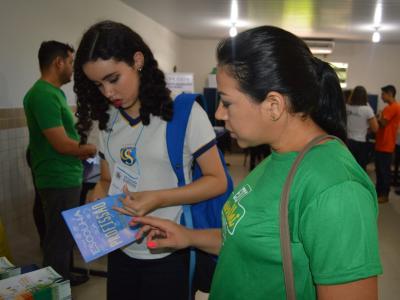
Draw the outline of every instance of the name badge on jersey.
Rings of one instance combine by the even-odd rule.
[[[124,185],[126,184],[130,192],[136,192],[138,187],[139,179],[140,178],[139,174],[132,169],[126,166],[120,164],[116,164],[114,168],[113,174],[110,187],[108,193],[109,195],[113,195],[122,193]]]

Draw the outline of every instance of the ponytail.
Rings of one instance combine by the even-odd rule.
[[[334,135],[345,141],[347,140],[346,125],[346,114],[345,103],[337,74],[329,64],[315,57],[315,65],[317,78],[319,78],[319,96],[317,105],[311,113],[311,118],[324,130],[329,134]]]
[[[227,66],[230,73],[237,81],[241,91],[247,94],[255,101],[259,103],[264,101],[269,92],[276,91],[286,96],[290,103],[290,113],[300,113],[305,117],[309,117],[321,128],[329,134],[334,135],[346,141],[346,117],[345,104],[337,75],[330,65],[313,56],[305,42],[291,33],[279,28],[271,26],[262,26],[239,33],[235,38],[229,38],[220,42],[217,49],[217,57],[219,66]]]

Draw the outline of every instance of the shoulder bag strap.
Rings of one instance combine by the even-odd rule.
[[[281,196],[280,209],[280,233],[281,249],[282,259],[287,300],[295,300],[296,298],[293,269],[290,238],[290,232],[288,216],[288,208],[290,191],[291,185],[298,167],[307,152],[313,147],[326,139],[334,139],[339,141],[343,144],[345,143],[335,136],[329,135],[322,135],[315,138],[306,145],[297,156],[290,170],[285,182]]]

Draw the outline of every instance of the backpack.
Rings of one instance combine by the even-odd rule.
[[[201,94],[196,94],[182,93],[175,98],[174,105],[174,115],[172,120],[167,123],[166,137],[168,153],[169,158],[174,171],[177,177],[179,187],[186,185],[183,168],[183,152],[186,130],[193,104]],[[219,155],[222,162],[227,180],[227,190],[221,195],[193,204],[187,205],[183,205],[183,223],[186,227],[195,229],[218,228],[222,228],[221,214],[222,208],[224,204],[229,197],[233,190],[233,182],[226,165],[222,152],[218,149]],[[189,284],[190,292],[195,269],[196,253],[192,248],[190,255],[190,263]],[[202,173],[200,168],[194,159],[193,165],[192,176],[193,181],[201,177]]]

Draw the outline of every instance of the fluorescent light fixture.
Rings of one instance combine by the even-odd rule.
[[[229,31],[229,35],[232,37],[235,37],[237,34],[237,30],[235,26],[232,26]]]
[[[380,32],[377,30],[373,33],[372,38],[372,42],[375,43],[379,43],[381,38]]]
[[[234,37],[237,35],[237,30],[236,25],[238,21],[238,5],[236,0],[232,0],[231,3],[231,7],[230,24],[229,36]]]
[[[238,19],[236,23],[235,21],[235,27],[238,28],[253,27],[257,25],[256,23],[247,21],[248,20],[240,20]],[[220,19],[213,22],[212,23],[213,25],[221,27],[226,27],[230,28],[232,25],[231,20],[227,18],[225,19]]]
[[[230,20],[232,24],[235,24],[237,22],[238,18],[238,5],[236,0],[232,0],[231,5],[231,11]]]
[[[313,55],[314,54],[331,54],[333,50],[334,49],[321,48],[311,47],[310,49]]]
[[[374,16],[374,26],[376,27],[380,25],[382,20],[382,4],[379,0],[377,4],[376,4]]]
[[[330,54],[332,53],[335,45],[335,42],[331,39],[309,39],[305,38],[304,40],[310,49],[310,50],[314,55],[317,54],[325,55]]]

